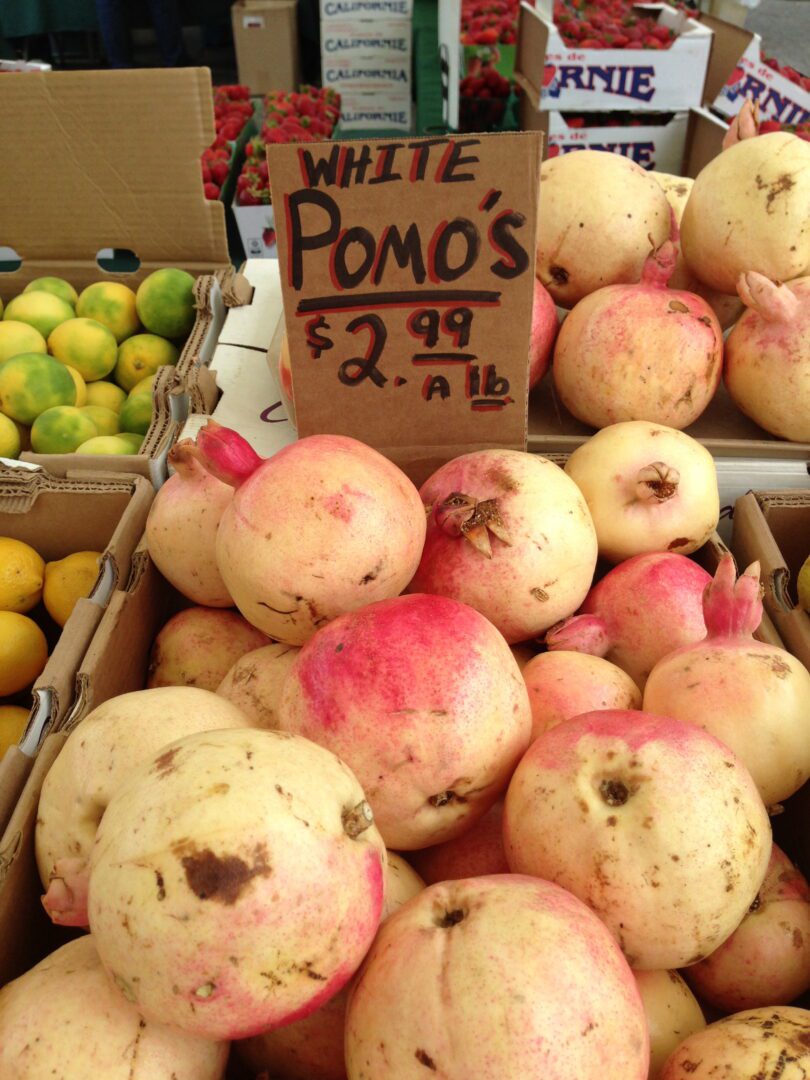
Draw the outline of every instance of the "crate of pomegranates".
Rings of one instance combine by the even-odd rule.
[[[666,4],[633,4],[625,0],[555,0],[553,12],[549,0],[540,0],[536,9],[523,2],[520,13],[516,73],[524,88],[533,92],[543,109],[578,110],[632,109],[639,111],[681,110],[702,105],[712,39],[711,29]]]

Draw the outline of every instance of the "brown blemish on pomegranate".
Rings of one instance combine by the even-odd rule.
[[[155,870],[155,874],[157,890],[157,897],[158,901],[164,900],[166,895],[165,888],[164,878],[159,870]]]
[[[219,856],[207,848],[182,857],[181,861],[189,887],[199,900],[216,900],[226,905],[234,904],[247,884],[255,877],[268,877],[272,871],[268,861],[266,846],[260,843],[254,850],[254,863],[250,867],[243,859],[233,855]]]
[[[434,921],[436,926],[441,928],[448,929],[460,923],[466,917],[466,913],[463,909],[455,908],[456,909],[447,910],[437,915]]]
[[[365,585],[375,581],[382,569],[382,562],[378,562],[372,570],[364,575],[360,582],[360,585]]]
[[[531,595],[536,599],[541,602],[545,602],[549,599],[549,595],[543,588],[535,587],[530,590]]]
[[[425,1067],[432,1071],[436,1071],[437,1068],[432,1058],[422,1049],[418,1048],[415,1052],[415,1058]]]
[[[161,776],[165,776],[176,770],[173,761],[178,752],[179,753],[179,747],[174,747],[163,752],[155,759],[154,766]]]
[[[612,827],[617,824],[617,817],[614,815],[610,815],[606,820],[607,826]]]
[[[804,943],[803,938],[802,931],[798,928],[794,928],[792,935],[792,939],[793,947],[797,949],[801,949]]]
[[[464,805],[467,801],[466,797],[451,790],[447,790],[428,797],[428,802],[434,807],[439,808],[444,806],[453,801]]]
[[[687,546],[693,542],[690,538],[679,537],[675,539],[668,544],[667,550],[671,551],[677,548]]]
[[[697,1070],[702,1062],[702,1058],[701,1060],[696,1062],[688,1061],[681,1062],[681,1066],[684,1072],[693,1073]]]
[[[486,476],[493,484],[498,486],[505,492],[514,492],[519,490],[519,486],[504,468],[500,466],[494,466],[487,471]]]
[[[670,312],[685,313],[689,313],[689,307],[681,301],[673,300],[668,303],[668,309]]]
[[[760,175],[755,176],[755,182],[759,191],[767,191],[766,202],[766,212],[769,214],[773,213],[773,209],[772,205],[777,196],[785,192],[789,191],[795,186],[795,182],[791,176],[787,174],[783,174],[775,180],[770,182],[763,181]]]
[[[606,803],[610,806],[620,806],[625,804],[630,796],[630,792],[624,783],[619,780],[615,780],[605,779],[600,783],[599,790],[601,796]]]
[[[556,264],[549,267],[549,271],[553,280],[556,285],[564,285],[568,283],[569,279],[569,272],[564,268]]]

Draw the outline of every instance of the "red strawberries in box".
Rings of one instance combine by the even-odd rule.
[[[566,45],[577,48],[602,49],[668,49],[675,39],[675,31],[658,23],[655,15],[645,15],[633,10],[633,0],[554,0],[554,20]],[[690,10],[683,3],[675,5],[689,14]]]

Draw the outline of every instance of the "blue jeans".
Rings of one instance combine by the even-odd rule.
[[[125,14],[125,0],[96,0],[97,16],[109,64],[113,68],[128,68],[133,66],[129,30]],[[182,64],[185,57],[182,38],[182,29],[177,0],[149,0],[149,7],[159,49],[165,66],[174,67]]]

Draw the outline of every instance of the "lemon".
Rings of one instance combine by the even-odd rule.
[[[67,454],[75,452],[81,444],[98,435],[98,429],[90,417],[74,406],[57,406],[45,411],[38,416],[31,428],[31,443],[33,451],[39,454]]]
[[[129,441],[118,435],[104,436],[100,435],[89,439],[77,447],[76,453],[83,454],[110,455],[127,455],[136,453]]]
[[[89,383],[86,389],[86,405],[101,406],[111,409],[118,414],[127,397],[126,392],[111,382],[100,380]]]
[[[804,611],[810,613],[810,554],[803,564],[799,572],[797,579],[797,586],[799,602]]]
[[[0,706],[0,759],[1,761],[7,749],[19,742],[23,734],[29,718],[29,711],[20,706]]]
[[[0,610],[22,613],[28,612],[39,602],[42,592],[45,562],[31,546],[22,541],[8,537],[0,537]]]
[[[139,395],[143,393],[147,393],[151,395],[154,383],[157,376],[155,374],[146,377],[142,379],[133,387],[129,393],[130,397]]]
[[[146,377],[156,374],[159,367],[165,365],[175,365],[179,357],[179,350],[176,345],[162,337],[152,334],[137,334],[122,343],[119,348],[114,378],[118,385],[129,392]]]
[[[60,324],[48,337],[48,348],[54,358],[77,369],[85,381],[90,382],[102,379],[113,371],[116,364],[118,349],[115,337],[107,326],[91,318],[77,317]]]
[[[3,320],[0,324],[0,363],[9,358],[24,353],[47,353],[47,345],[44,337],[33,327],[23,322],[11,320],[7,321]]]
[[[88,417],[96,427],[98,436],[106,436],[117,435],[119,431],[119,418],[118,413],[109,408],[97,405],[85,405],[81,409],[82,414]]]
[[[144,441],[144,436],[137,433],[125,432],[120,432],[117,436],[118,440],[128,446],[127,453],[134,454],[138,454]]]
[[[27,293],[33,291],[43,291],[52,293],[69,303],[74,309],[78,299],[78,294],[71,284],[65,280],[58,277],[46,276],[35,279],[28,284],[23,291]]]
[[[14,694],[30,686],[40,675],[47,661],[47,643],[43,632],[32,619],[25,615],[8,611],[0,611],[0,697]]]
[[[60,560],[46,564],[43,600],[47,611],[60,627],[64,626],[78,600],[89,595],[99,576],[101,553],[94,551],[80,551],[72,554]]]
[[[4,320],[11,320],[23,322],[34,328],[46,339],[57,326],[75,316],[73,308],[70,304],[51,293],[39,291],[20,294],[8,303],[3,316]]]
[[[145,436],[149,429],[152,419],[152,400],[151,395],[142,393],[135,395],[130,394],[120,412],[120,424],[124,431],[138,433]]]
[[[0,412],[0,458],[14,459],[18,458],[22,447],[20,432],[15,422]]]
[[[70,374],[76,387],[76,399],[75,406],[80,407],[86,404],[87,398],[87,386],[81,374],[73,367],[66,364],[65,366]]]
[[[110,329],[119,344],[139,330],[140,323],[136,308],[136,294],[124,284],[113,282],[99,282],[86,287],[79,296],[75,314],[79,317],[93,319]],[[116,363],[113,357],[111,368]]]

